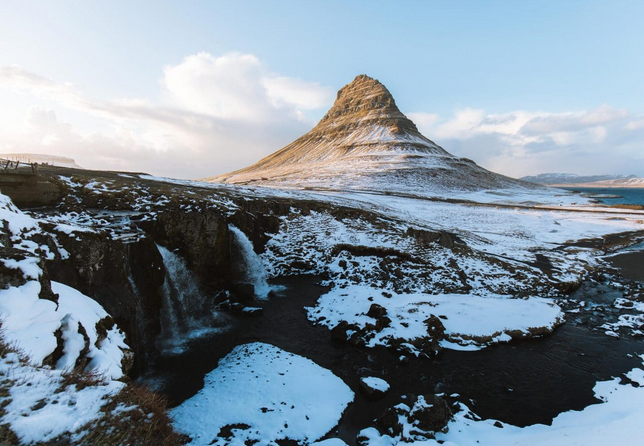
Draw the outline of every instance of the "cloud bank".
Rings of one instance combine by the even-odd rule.
[[[24,111],[23,128],[0,127],[0,153],[43,153],[68,156],[87,168],[139,171],[180,178],[197,178],[215,175],[247,166],[287,144],[309,130],[316,123],[307,118],[307,113],[322,114],[332,104],[335,90],[315,82],[298,79],[271,72],[258,58],[250,54],[229,53],[218,57],[203,52],[186,57],[176,65],[167,65],[160,73],[158,98],[124,98],[109,100],[88,97],[72,84],[55,81],[17,66],[0,66],[0,89],[20,93],[34,104]],[[545,172],[570,172],[584,174],[622,173],[644,176],[644,117],[605,104],[593,110],[559,113],[520,111],[496,114],[480,109],[464,108],[447,117],[425,112],[409,113],[409,117],[416,122],[421,132],[455,155],[471,158],[488,169],[516,177]],[[83,125],[71,118],[60,119],[66,115],[83,117]],[[4,101],[0,106],[11,112],[12,103]]]
[[[24,129],[0,129],[0,152],[48,153],[72,157],[81,165],[91,168],[142,171],[174,177],[197,178],[225,172],[253,163],[307,131],[314,123],[306,119],[304,111],[328,107],[333,101],[333,90],[320,84],[273,74],[255,56],[233,53],[216,57],[204,52],[186,57],[180,64],[167,66],[163,69],[158,100],[128,98],[108,101],[88,98],[70,84],[59,83],[16,66],[0,67],[0,89],[5,88],[27,94],[34,99],[56,104],[56,108],[74,110],[108,125],[110,130],[82,132],[70,123],[60,121],[56,109],[35,105],[26,112]]]
[[[634,115],[625,110],[603,105],[593,110],[561,113],[515,111],[503,114],[488,113],[480,109],[465,108],[454,113],[453,117],[446,119],[431,113],[410,113],[409,117],[417,123],[419,130],[452,153],[472,159],[488,169],[516,177],[547,172],[569,172],[583,174],[597,174],[616,173],[644,175],[644,121],[641,116]]]

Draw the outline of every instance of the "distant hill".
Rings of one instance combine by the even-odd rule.
[[[575,186],[582,187],[607,188],[644,188],[644,178],[639,178],[631,176],[625,178],[600,181],[587,183],[575,184]]]
[[[41,154],[19,153],[9,153],[5,154],[0,154],[0,158],[30,163],[46,164],[55,166],[82,169],[82,167],[77,164],[74,159],[66,157],[53,155]]]
[[[537,184],[546,185],[579,185],[585,183],[593,183],[607,181],[624,181],[632,179],[638,179],[633,175],[596,175],[586,176],[569,173],[544,173],[533,176],[527,176],[520,178],[521,180]]]

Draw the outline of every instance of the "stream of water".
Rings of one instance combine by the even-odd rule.
[[[268,283],[268,277],[262,259],[256,253],[250,239],[239,229],[233,225],[229,225],[229,229],[233,236],[236,244],[242,257],[242,268],[246,278],[246,282],[254,286],[256,297],[260,299],[266,299],[272,288]]]
[[[185,261],[177,254],[162,246],[156,245],[163,259],[166,274],[163,286],[163,306],[161,314],[161,333],[157,341],[158,348],[165,354],[178,354],[183,351],[187,343],[194,339],[220,331],[225,327],[225,314],[212,310],[212,304],[201,290],[195,276],[188,268]]]
[[[350,445],[355,444],[355,435],[384,412],[386,408],[399,403],[402,395],[443,392],[447,394],[458,393],[461,401],[465,402],[482,417],[496,419],[519,426],[537,423],[548,423],[559,413],[569,410],[579,410],[598,401],[594,398],[592,389],[596,382],[626,372],[640,363],[629,354],[644,352],[642,343],[628,338],[616,339],[591,330],[587,326],[570,323],[565,324],[548,337],[489,347],[480,351],[464,352],[445,350],[433,359],[412,359],[407,365],[398,362],[398,354],[385,348],[359,349],[346,345],[333,343],[329,332],[325,327],[314,326],[307,320],[304,307],[313,305],[325,290],[317,284],[319,278],[311,276],[297,276],[278,280],[274,284],[284,287],[274,297],[262,303],[264,314],[260,317],[240,317],[234,320],[229,330],[191,340],[184,352],[160,358],[153,373],[158,388],[168,396],[172,405],[177,405],[201,389],[204,376],[216,367],[219,360],[240,344],[258,341],[269,343],[285,350],[308,358],[342,378],[355,392],[356,398],[344,413],[336,434]],[[382,401],[369,401],[358,392],[360,376],[379,376],[390,382],[391,390]]]

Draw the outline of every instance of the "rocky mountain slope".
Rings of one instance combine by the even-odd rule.
[[[339,91],[334,105],[312,130],[287,146],[251,166],[231,173],[210,178],[206,181],[237,184],[316,189],[371,191],[422,196],[450,195],[456,192],[492,189],[537,190],[537,186],[487,171],[468,159],[455,157],[421,134],[414,123],[399,110],[391,94],[382,83],[365,75],[360,75]]]

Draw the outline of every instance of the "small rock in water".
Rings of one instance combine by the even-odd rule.
[[[379,399],[384,397],[390,386],[386,381],[380,378],[374,377],[364,377],[360,379],[360,390],[367,398],[372,399]]]
[[[261,316],[263,313],[263,308],[259,307],[245,307],[242,311],[242,315],[249,316]]]

